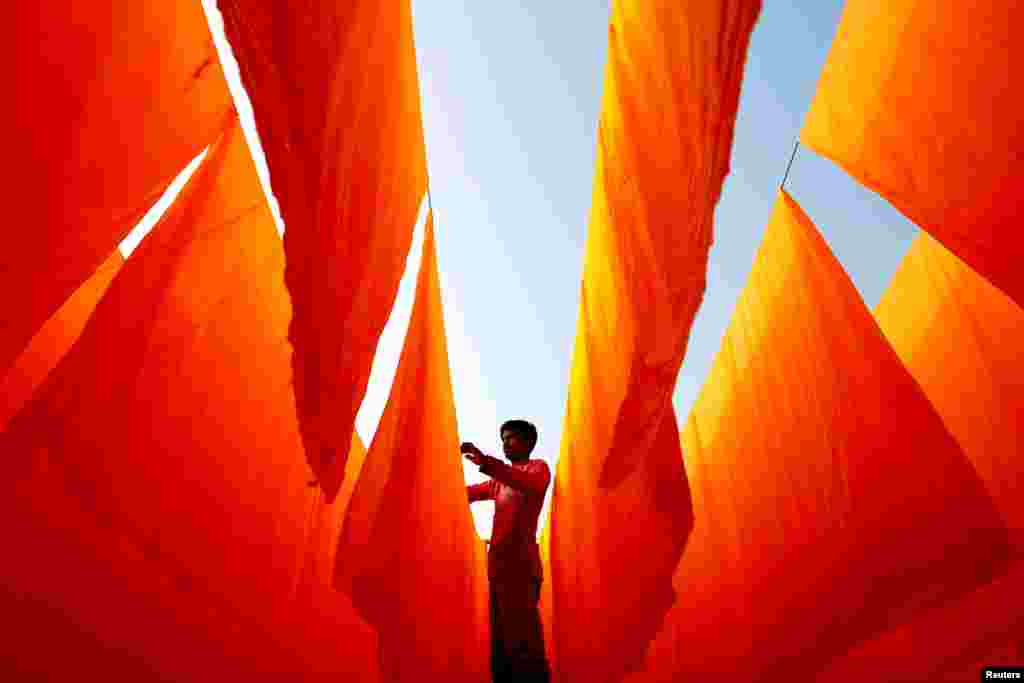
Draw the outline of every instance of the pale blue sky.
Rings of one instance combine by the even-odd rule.
[[[562,3],[534,0],[515,3],[481,3],[464,0],[414,0],[415,28],[424,104],[424,120],[442,269],[459,297],[462,319],[475,344],[486,386],[499,418],[523,416],[536,421],[541,432],[540,454],[553,460],[557,456],[576,321],[582,258],[590,202],[609,13],[608,1]],[[716,215],[716,240],[711,256],[706,296],[695,324],[675,399],[682,420],[707,373],[769,217],[775,195],[839,19],[841,0],[767,0],[752,38],[736,128],[732,165]],[[875,304],[916,229],[882,199],[863,189],[833,165],[801,147],[786,186],[817,224],[869,304]],[[494,446],[495,431],[465,435]]]
[[[459,309],[455,314],[473,346],[482,380],[461,376],[454,348],[452,362],[463,436],[497,449],[497,422],[513,416],[534,420],[542,434],[537,454],[553,464],[558,454],[576,322],[583,252],[591,194],[610,5],[607,0],[569,3],[531,0],[515,3],[481,3],[468,0],[414,0],[415,30],[423,96],[425,133],[438,229],[439,262],[449,285],[458,295]],[[776,193],[840,17],[842,0],[767,0],[752,37],[736,127],[732,165],[717,212],[706,296],[696,319],[675,397],[680,420],[684,420],[709,370],[766,226]],[[884,201],[861,187],[832,164],[801,147],[786,187],[815,221],[870,306],[876,303],[917,229]],[[476,393],[459,394],[459,386],[472,382]]]
[[[610,0],[563,2],[527,0],[512,4],[463,0],[412,0],[426,143],[445,300],[446,325],[461,436],[492,452],[498,451],[498,426],[504,418],[523,417],[537,423],[541,436],[536,455],[554,464],[558,454],[573,344],[595,157],[596,133],[606,52]],[[674,400],[682,423],[704,381],[749,270],[841,12],[842,0],[767,0],[752,37],[736,125],[731,167],[715,217],[715,244],[711,252],[706,295],[695,322]],[[917,230],[904,217],[826,160],[801,147],[786,187],[808,212],[870,306],[875,304]],[[369,442],[387,397],[409,315],[424,212],[396,305],[378,351],[368,394],[356,425]],[[248,104],[226,46],[213,0],[203,0],[251,146],[255,144]],[[478,529],[488,533],[488,510],[476,513]],[[123,246],[128,252],[144,230],[139,230]],[[475,481],[481,477],[469,466],[466,480]]]

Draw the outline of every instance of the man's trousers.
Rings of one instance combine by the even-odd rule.
[[[494,683],[549,683],[550,674],[545,654],[539,607],[540,580],[526,573],[510,576],[501,574],[490,577],[491,651],[491,664]]]

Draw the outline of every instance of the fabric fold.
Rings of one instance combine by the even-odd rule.
[[[1024,556],[1024,500],[1016,493],[1024,487],[1024,435],[1019,428],[1024,418],[1024,309],[928,234],[921,234],[913,243],[874,312],[879,325],[900,358],[921,387],[974,466],[998,506],[1016,549]]]
[[[361,615],[378,630],[380,642],[379,658],[384,681],[479,681],[489,676],[486,571],[483,544],[476,534],[467,503],[447,351],[432,215],[428,212],[423,251],[410,323],[389,397],[351,497],[339,542],[334,586],[350,595]]]
[[[297,410],[306,456],[329,502],[340,490],[356,414],[364,397],[377,345],[396,297],[426,184],[426,167],[410,0],[311,2],[300,8],[268,0],[218,0],[229,41],[237,58],[242,79],[249,96],[285,227],[286,282],[294,308],[289,329]]]
[[[218,135],[231,108],[231,100],[201,5],[197,0],[169,0],[157,3],[55,0],[43,3],[15,3],[2,31],[4,82],[13,85],[9,104],[0,115],[5,130],[12,131],[7,146],[8,160],[17,171],[3,187],[0,197],[14,211],[0,281],[3,291],[21,293],[8,300],[0,333],[0,374],[6,372],[34,335],[76,289],[88,280],[159,198],[177,174]]]
[[[97,271],[72,294],[49,320],[42,326],[5,374],[0,373],[0,433],[7,422],[24,405],[78,338],[90,315],[124,262],[120,250],[115,250],[103,263]]]
[[[1006,571],[1011,555],[1006,529],[983,482],[918,385],[883,336],[851,282],[809,219],[784,192],[779,198],[713,367],[681,435],[694,498],[695,531],[676,572],[677,602],[647,654],[646,671],[626,680],[636,683],[731,675],[746,680],[809,680],[853,646],[984,585]]]
[[[1019,634],[1024,623],[1024,606],[1018,596],[1024,573],[1024,507],[1018,494],[1022,481],[1022,438],[1018,427],[1024,419],[1024,370],[1021,366],[1024,312],[1012,299],[925,232],[914,241],[874,312],[881,329],[963,449],[996,504],[1009,533],[1014,559],[1009,571],[963,597],[916,615],[913,619],[864,642],[831,663],[818,680],[855,681],[881,677],[895,679],[924,678],[952,680],[975,676],[984,665],[1019,661],[1022,652]]]
[[[551,621],[553,662],[559,680],[615,681],[637,664],[673,600],[671,577],[692,527],[692,513],[672,397],[694,317],[703,297],[714,212],[728,168],[737,105],[749,37],[762,3],[755,0],[665,4],[620,0],[613,3],[594,184],[578,321],[562,440],[551,507],[549,542],[551,601],[544,606]]]
[[[316,489],[310,488],[294,411],[287,331],[291,305],[283,281],[284,251],[238,123],[232,121],[167,212],[122,267],[76,343],[0,437],[12,474],[0,499],[20,552],[3,564],[3,582],[19,614],[41,631],[26,629],[25,640],[46,638],[54,620],[71,620],[91,641],[84,653],[124,650],[145,664],[157,680],[212,680],[272,674],[295,680],[325,674],[371,681],[379,674],[372,652],[377,638],[345,598],[311,575],[325,551],[310,521],[318,502]],[[19,654],[18,663],[47,667],[52,678],[69,677],[76,661],[52,657],[34,664]],[[107,662],[97,670],[115,674],[121,665]],[[63,618],[48,613],[45,604],[60,606]],[[298,586],[315,599],[296,600]]]

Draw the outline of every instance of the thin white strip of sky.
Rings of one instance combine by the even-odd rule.
[[[272,213],[279,234],[283,235],[285,225],[281,217],[279,205],[272,191],[269,174],[269,169],[256,127],[251,102],[241,81],[238,64],[225,34],[222,16],[216,6],[216,0],[202,0],[202,5],[207,18],[213,39],[244,135],[256,166],[258,176]]]
[[[421,261],[427,212],[427,201],[424,195],[413,234],[413,239],[395,301],[379,340],[365,396],[356,417],[356,430],[366,445],[370,446],[387,402],[397,369],[398,362],[409,327],[415,297],[416,281]]]
[[[123,257],[128,258],[161,218],[177,197],[188,181],[201,164],[209,148],[207,147],[192,159],[168,186],[158,200],[120,243],[119,248]]]

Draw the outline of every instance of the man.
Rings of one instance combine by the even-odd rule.
[[[495,500],[495,510],[492,533],[488,551],[488,570],[491,612],[491,664],[494,682],[547,683],[551,678],[544,650],[543,635],[538,606],[542,576],[540,555],[536,539],[538,518],[551,475],[546,462],[529,457],[537,441],[537,431],[534,425],[524,420],[510,420],[501,425],[500,434],[504,452],[511,465],[485,454],[470,442],[462,443],[461,451],[489,477],[490,481],[467,487],[468,501]]]

